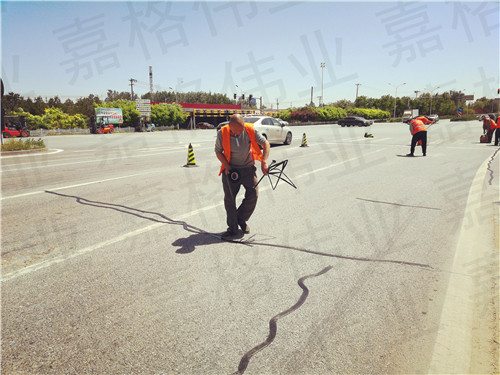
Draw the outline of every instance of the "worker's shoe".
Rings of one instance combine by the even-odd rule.
[[[224,239],[232,239],[236,237],[238,233],[236,233],[238,232],[229,228],[226,231],[221,234],[221,238]]]
[[[423,156],[426,156],[426,153],[423,153]]]
[[[414,157],[414,154],[410,153],[405,156],[409,157]]]
[[[244,224],[240,224],[240,227],[243,232],[243,233],[247,234],[250,233],[250,228],[245,222]]]

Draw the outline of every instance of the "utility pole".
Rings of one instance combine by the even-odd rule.
[[[418,98],[418,93],[421,91],[416,90],[414,91],[416,95],[416,98]]]
[[[324,101],[323,90],[324,84],[323,86],[324,80],[324,72],[325,64],[323,61],[320,65],[320,66],[322,70],[321,92],[321,96],[320,105],[322,108],[324,105]]]
[[[433,91],[434,91],[440,88],[439,86],[431,90],[430,91],[430,100],[429,115],[433,114],[432,113],[432,97]]]
[[[311,97],[310,106],[313,106],[314,105],[313,100],[313,86],[311,86]]]
[[[132,78],[128,81],[130,81],[131,91],[131,100],[134,101],[134,96],[133,85],[136,81],[137,83],[137,80]]]
[[[358,91],[360,85],[362,85],[358,83],[354,85],[356,85],[357,86],[356,91],[356,102],[358,98]]]
[[[276,99],[277,101],[277,112],[279,112],[279,105],[278,98]]]
[[[150,86],[150,100],[153,101],[153,77],[152,66],[149,66],[149,70]]]

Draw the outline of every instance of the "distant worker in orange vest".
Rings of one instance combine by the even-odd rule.
[[[221,238],[230,238],[238,235],[238,225],[244,233],[249,233],[250,229],[247,223],[256,206],[258,194],[255,160],[260,160],[262,173],[266,175],[269,169],[267,162],[270,151],[270,143],[250,124],[245,124],[242,115],[235,114],[230,117],[229,124],[224,126],[218,132],[215,147],[215,152],[218,159],[222,164],[219,175],[222,175],[222,182],[224,194],[224,202],[227,218],[227,231],[222,234]],[[245,189],[245,196],[240,206],[236,208],[236,197],[242,185]],[[263,148],[262,152],[259,145]]]
[[[499,145],[500,135],[500,116],[498,116],[496,121],[495,134],[495,146],[497,146]]]
[[[433,122],[424,116],[420,116],[413,119],[409,122],[409,129],[412,136],[410,153],[405,156],[413,157],[414,155],[415,147],[418,142],[421,141],[423,156],[426,156],[427,140],[427,131],[426,124],[432,124]]]

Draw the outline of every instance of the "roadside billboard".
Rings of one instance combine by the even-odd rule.
[[[97,119],[106,117],[108,119],[108,123],[111,124],[123,124],[123,120],[122,109],[120,108],[95,108],[95,111]]]

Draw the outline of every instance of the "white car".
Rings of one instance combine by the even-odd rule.
[[[244,118],[244,122],[253,124],[255,129],[268,140],[269,143],[282,143],[288,145],[292,142],[292,133],[291,129],[287,126],[281,123],[278,119],[267,116],[249,116]]]

